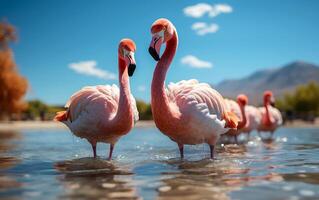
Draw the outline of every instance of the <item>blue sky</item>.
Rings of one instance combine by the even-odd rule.
[[[58,0],[46,1],[0,0],[0,18],[4,18],[17,27],[19,38],[18,42],[12,45],[16,61],[20,71],[30,81],[30,88],[27,99],[40,99],[51,104],[64,104],[71,94],[86,85],[108,84],[117,83],[117,60],[117,51],[118,43],[123,37],[128,37],[134,40],[137,46],[136,57],[137,69],[131,80],[131,89],[135,97],[146,101],[150,101],[150,86],[155,64],[147,50],[151,38],[150,27],[154,20],[163,17],[170,19],[177,28],[179,36],[179,47],[173,63],[168,74],[166,83],[186,79],[195,78],[201,81],[215,84],[225,79],[240,78],[260,69],[275,67],[297,60],[302,60],[314,63],[319,63],[319,1],[313,0],[278,0],[257,1],[253,0],[215,1],[131,1],[127,0],[119,1],[66,1]],[[77,72],[82,70],[83,74]]]

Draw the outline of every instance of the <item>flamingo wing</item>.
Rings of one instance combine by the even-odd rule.
[[[88,86],[83,88],[71,96],[69,100],[65,106],[67,109],[67,121],[63,122],[77,135],[89,134],[99,132],[100,127],[106,123],[107,123],[107,119],[111,119],[115,115],[118,108],[119,96],[119,88],[114,84],[112,85],[108,85]]]
[[[71,121],[75,121],[82,113],[83,112],[88,109],[88,107],[98,102],[103,102],[103,110],[106,114],[110,115],[116,111],[118,107],[119,95],[119,88],[115,85],[113,84],[112,86],[108,85],[88,86],[85,87],[80,90],[71,96],[65,106],[68,110],[68,114],[69,118]]]
[[[280,112],[277,108],[271,107],[271,112],[273,116],[273,118],[274,118],[277,125],[277,126],[281,126],[283,122],[282,116]]]
[[[270,119],[273,124],[277,127],[281,125],[282,125],[283,122],[281,113],[280,112],[278,109],[271,106],[268,106],[269,111],[270,115]],[[265,107],[260,107],[259,110],[262,116],[262,119],[266,117],[266,111]]]
[[[238,103],[233,100],[229,99],[225,99],[225,101],[226,109],[232,112],[237,116],[239,120],[242,120],[243,117],[242,116],[240,108],[238,104]]]
[[[136,123],[139,119],[139,114],[137,108],[136,101],[133,95],[131,95],[131,103],[132,109],[134,116],[134,122]]]
[[[249,123],[244,127],[243,131],[246,132],[251,132],[253,130],[257,129],[261,122],[261,118],[262,118],[261,114],[258,108],[255,107],[250,105],[246,105],[245,108],[246,117]]]
[[[195,117],[197,122],[201,123],[202,126],[206,126],[207,129],[212,129],[219,134],[222,134],[228,130],[225,126],[225,121],[223,117],[226,111],[226,109],[223,103],[224,99],[218,92],[211,88],[208,84],[200,83],[196,79],[186,80],[175,83],[170,83],[166,91],[170,102],[172,106],[176,106],[182,114],[189,114]],[[205,129],[205,127],[201,127],[201,129]],[[199,126],[199,124],[196,125]]]

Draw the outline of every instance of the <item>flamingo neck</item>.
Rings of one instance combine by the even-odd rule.
[[[163,117],[168,122],[172,122],[176,120],[180,115],[179,111],[171,106],[165,90],[165,82],[166,74],[173,59],[176,52],[177,47],[178,43],[178,38],[177,34],[175,30],[172,38],[167,42],[165,50],[161,58],[158,62],[156,66],[155,70],[153,74],[153,78],[151,88],[151,99],[152,109],[154,120],[157,124]]]
[[[131,107],[130,86],[128,74],[128,68],[124,65],[126,65],[124,60],[119,58],[119,83],[120,87],[119,102],[118,109],[116,114],[113,120],[115,125],[116,124],[133,124],[133,113]]]
[[[245,110],[245,106],[241,105],[239,105],[241,112],[242,117],[242,121],[239,122],[237,128],[238,130],[244,128],[246,126],[247,122],[247,120]]]
[[[269,110],[269,103],[266,99],[264,102],[265,111],[266,113],[265,120],[264,124],[265,122],[265,125],[271,125],[272,123]]]

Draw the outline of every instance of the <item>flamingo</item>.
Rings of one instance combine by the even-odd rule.
[[[185,80],[175,83],[169,83],[167,90],[164,83],[166,74],[175,54],[178,43],[178,34],[173,24],[169,20],[161,18],[155,21],[151,28],[152,38],[151,43],[148,51],[157,63],[153,76],[151,88],[151,99],[153,118],[158,129],[172,140],[178,144],[182,160],[184,156],[184,144],[192,145],[206,143],[210,145],[210,157],[214,159],[214,147],[220,135],[226,132],[231,128],[236,128],[238,123],[237,117],[226,109],[225,103],[223,97],[206,83],[199,83],[196,79]],[[159,56],[162,43],[166,43],[166,48],[162,56]]]
[[[280,126],[281,126],[283,121],[282,118],[280,111],[276,108],[271,105],[273,102],[274,104],[274,97],[272,92],[270,91],[265,91],[264,94],[264,107],[260,107],[259,110],[261,114],[262,117],[261,120],[259,127],[257,128],[258,132],[264,131],[266,132],[270,132],[272,137],[275,130]]]
[[[64,123],[71,131],[75,135],[81,138],[85,138],[91,144],[93,152],[94,158],[96,158],[96,148],[97,142],[110,143],[110,148],[108,160],[111,160],[114,146],[121,136],[125,135],[131,130],[138,118],[138,114],[135,98],[131,95],[130,90],[129,76],[132,76],[135,70],[136,66],[134,54],[136,47],[133,41],[129,39],[124,39],[119,42],[118,55],[119,83],[120,87],[119,89],[115,84],[109,85],[86,86],[72,95],[66,105],[66,111],[59,111],[55,117],[55,120]]]
[[[238,124],[237,129],[231,129],[227,132],[224,134],[227,136],[233,136],[235,137],[235,141],[237,144],[237,136],[241,133],[243,128],[250,123],[246,116],[245,108],[248,102],[248,98],[246,95],[242,94],[241,94],[237,96],[237,102],[233,101],[235,100],[225,99],[226,105],[228,108],[228,110],[232,111],[240,120]]]

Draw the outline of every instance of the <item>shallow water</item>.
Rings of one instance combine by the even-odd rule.
[[[113,160],[109,162],[105,160],[108,153],[108,145],[99,143],[97,151],[100,159],[92,159],[91,147],[86,141],[72,136],[68,130],[28,130],[20,132],[0,132],[0,199],[7,199],[140,199],[241,199],[319,199],[319,129],[307,129],[281,128],[275,134],[275,140],[271,143],[264,143],[253,133],[252,141],[245,145],[229,145],[217,147],[216,160],[209,160],[209,149],[207,145],[185,146],[185,161],[180,160],[177,146],[155,128],[135,128],[131,133],[121,139],[116,145]]]

